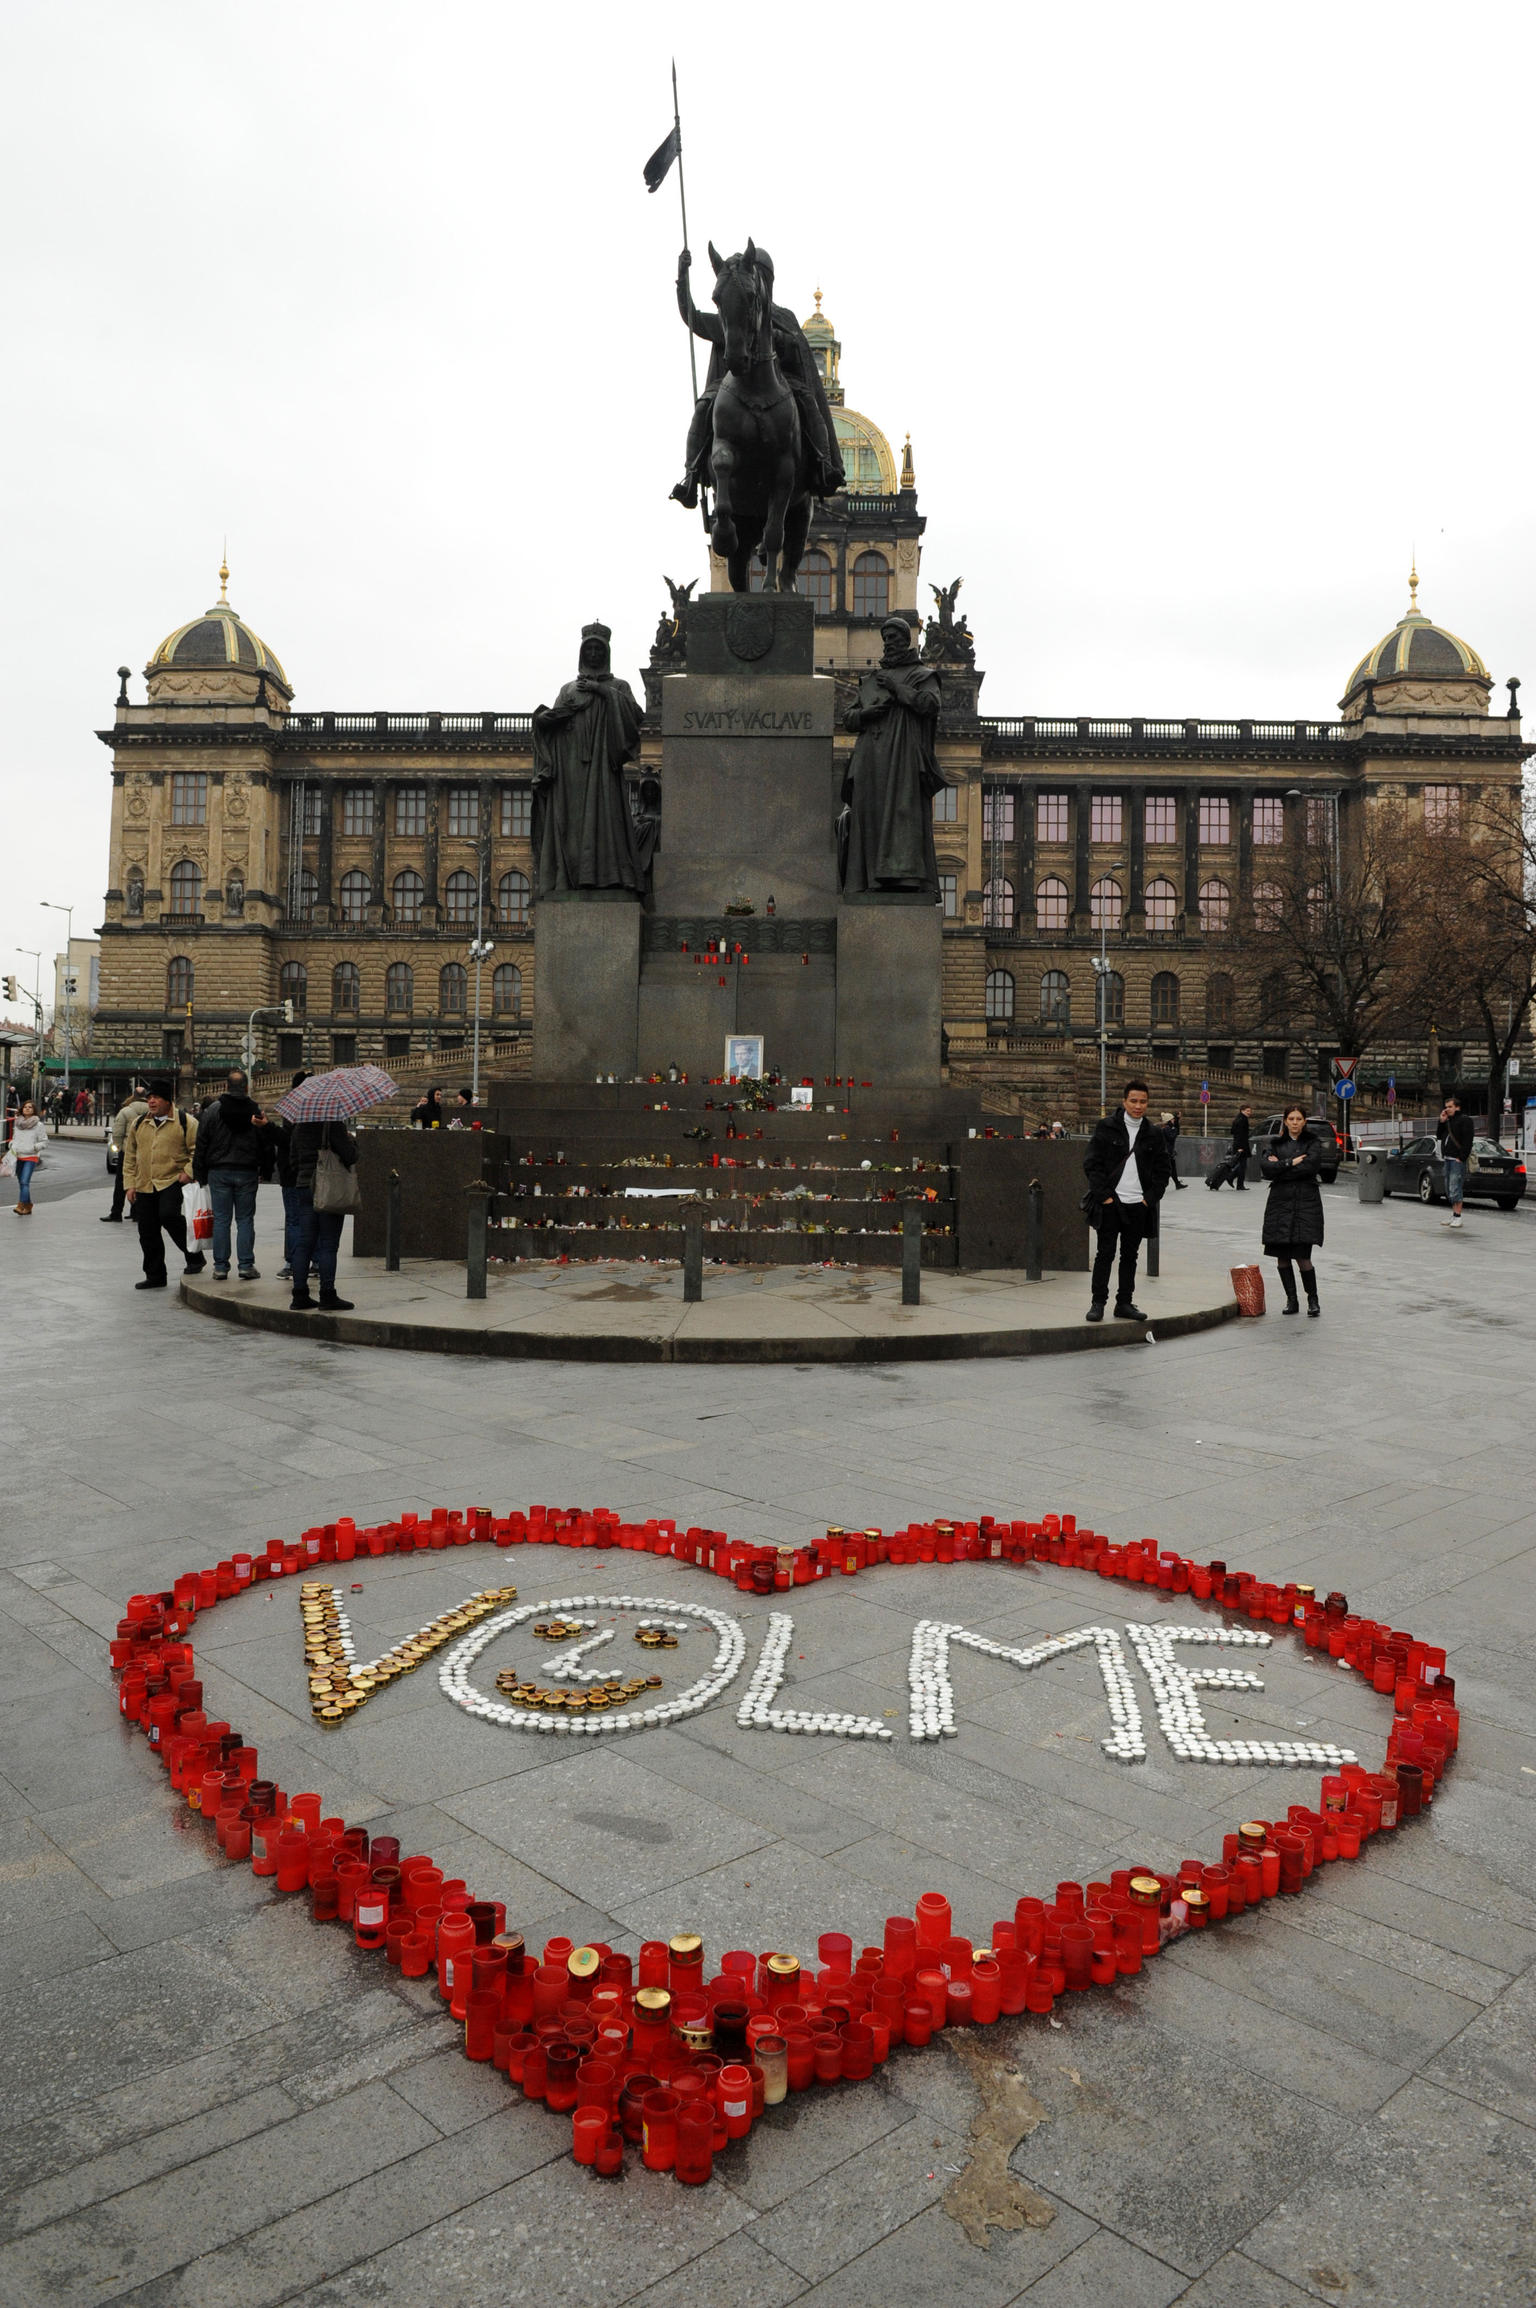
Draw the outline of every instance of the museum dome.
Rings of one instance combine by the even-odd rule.
[[[841,346],[830,320],[821,310],[822,290],[815,290],[816,311],[801,325],[825,388],[851,494],[895,495],[899,486],[897,461],[884,434],[871,419],[846,406],[839,373]]]
[[[206,677],[233,677],[241,694],[261,676],[287,700],[293,693],[281,663],[261,637],[241,619],[227,601],[228,566],[220,566],[220,599],[200,616],[174,630],[158,646],[145,668],[146,677],[158,686],[157,678],[169,675],[196,675],[204,677],[197,685],[201,694],[212,694]]]
[[[1406,615],[1354,666],[1340,708],[1347,718],[1357,718],[1365,709],[1368,683],[1374,711],[1424,709],[1485,711],[1491,680],[1484,662],[1469,644],[1425,616],[1417,607],[1418,576],[1415,567],[1410,574],[1410,602]]]

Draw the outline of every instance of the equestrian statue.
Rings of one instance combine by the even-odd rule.
[[[678,306],[687,327],[712,346],[708,377],[689,430],[686,473],[671,495],[690,509],[698,504],[701,487],[713,486],[715,498],[710,544],[727,565],[733,591],[749,591],[752,556],[760,549],[765,563],[763,590],[794,592],[813,499],[830,497],[845,484],[845,473],[821,378],[805,336],[791,311],[773,303],[773,260],[749,239],[745,251],[723,260],[710,243],[716,314],[701,313],[690,295],[691,252],[681,251],[677,280]]]

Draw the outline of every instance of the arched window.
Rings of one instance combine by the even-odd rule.
[[[400,923],[413,923],[419,921],[426,888],[425,882],[419,873],[409,869],[397,874],[393,884],[393,908],[395,920]]]
[[[296,895],[296,910],[291,918],[306,923],[312,919],[315,905],[317,901],[319,886],[317,877],[313,871],[306,869],[300,873]]]
[[[497,907],[499,921],[502,927],[518,928],[527,926],[529,917],[530,884],[527,876],[519,871],[514,870],[503,874],[498,884]]]
[[[1108,930],[1118,929],[1121,924],[1123,904],[1123,892],[1120,884],[1111,877],[1103,877],[1093,884],[1090,897],[1090,921],[1095,930],[1101,926]]]
[[[1309,928],[1314,932],[1321,931],[1326,924],[1326,886],[1320,883],[1311,886],[1306,892],[1306,909]]]
[[[1169,972],[1156,973],[1151,982],[1151,1023],[1153,1027],[1177,1027],[1179,1022],[1179,980],[1176,974]]]
[[[1214,1036],[1229,1036],[1235,1029],[1235,983],[1231,976],[1218,972],[1208,979],[1206,989],[1206,1024],[1208,1033]]]
[[[989,1022],[1012,1021],[1015,1013],[1015,981],[1011,972],[999,969],[987,972],[985,983],[985,1016]]]
[[[1271,883],[1260,883],[1253,888],[1253,918],[1255,931],[1262,933],[1271,933],[1280,929],[1283,903],[1283,892],[1279,886]]]
[[[1125,984],[1123,975],[1119,971],[1109,970],[1098,979],[1104,1006],[1102,1023],[1107,1024],[1124,1024]]]
[[[1068,923],[1068,891],[1066,883],[1058,877],[1047,877],[1038,884],[1036,894],[1036,912],[1037,930],[1043,932],[1065,931]]]
[[[194,861],[182,860],[172,868],[169,882],[172,915],[194,915],[202,910],[203,875],[200,867]]]
[[[410,964],[399,962],[389,965],[386,975],[386,1009],[393,1013],[410,1014],[413,1007],[413,974]]]
[[[1066,973],[1052,969],[1043,975],[1040,985],[1040,1017],[1042,1022],[1066,1027],[1070,1024],[1070,983]]]
[[[447,921],[456,924],[472,924],[476,916],[476,897],[477,887],[475,875],[461,869],[451,874],[444,885],[444,893]]]
[[[365,921],[367,908],[372,899],[372,887],[369,875],[361,869],[351,869],[341,876],[339,887],[341,918],[345,923],[360,924]]]
[[[173,957],[167,967],[166,1006],[168,1010],[185,1008],[193,999],[194,973],[192,960],[187,957]]]
[[[833,563],[824,551],[812,548],[803,554],[796,578],[798,590],[812,601],[814,614],[819,617],[829,617],[832,612]]]
[[[454,963],[443,967],[440,973],[439,1007],[443,1016],[463,1016],[467,1006],[467,973],[462,965]]]
[[[889,610],[890,570],[885,558],[876,552],[866,551],[855,559],[852,570],[853,590],[852,613],[855,617],[884,618]]]
[[[1012,883],[1005,878],[987,881],[983,890],[983,925],[992,929],[1012,930],[1015,918],[1015,891]]]
[[[1173,931],[1175,924],[1177,901],[1174,884],[1165,878],[1158,878],[1148,884],[1145,893],[1147,930],[1152,933],[1165,933]]]
[[[516,965],[504,964],[497,966],[493,974],[492,995],[493,1012],[498,1016],[517,1018],[521,1017],[522,1001],[522,973]]]
[[[1209,932],[1225,931],[1229,927],[1230,911],[1230,889],[1221,880],[1209,880],[1199,886],[1199,915],[1201,930]]]
[[[332,1005],[333,1015],[356,1015],[360,1007],[360,981],[357,966],[349,961],[337,964],[333,972]]]
[[[303,1014],[307,1008],[307,968],[301,961],[288,961],[281,966],[279,981],[279,1000],[292,1003],[296,1014]]]

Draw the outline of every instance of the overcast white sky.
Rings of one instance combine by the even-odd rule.
[[[962,575],[992,712],[1330,716],[1352,663],[1401,614],[1415,541],[1425,607],[1480,649],[1495,676],[1536,675],[1532,609],[1531,194],[1523,117],[1536,47],[1529,6],[1314,5],[786,6],[777,63],[766,8],[500,5],[274,0],[236,9],[145,0],[11,0],[0,18],[5,90],[0,156],[8,352],[0,379],[5,480],[0,951],[61,943],[39,899],[74,902],[76,931],[96,926],[106,874],[110,710],[119,662],[140,671],[161,635],[211,602],[227,533],[234,603],[280,654],[304,708],[522,709],[553,694],[592,615],[614,626],[616,662],[635,679],[672,577],[701,568],[701,530],[669,500],[688,415],[686,342],[673,305],[677,177],[648,197],[640,164],[670,123],[669,52],[678,54],[694,248],[768,245],[783,299],[806,313],[818,282],[842,339],[849,401],[914,444],[929,580]]]

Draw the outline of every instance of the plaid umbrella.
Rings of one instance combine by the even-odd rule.
[[[397,1085],[385,1072],[369,1063],[314,1075],[283,1095],[277,1102],[279,1112],[292,1123],[343,1121],[396,1094]]]

